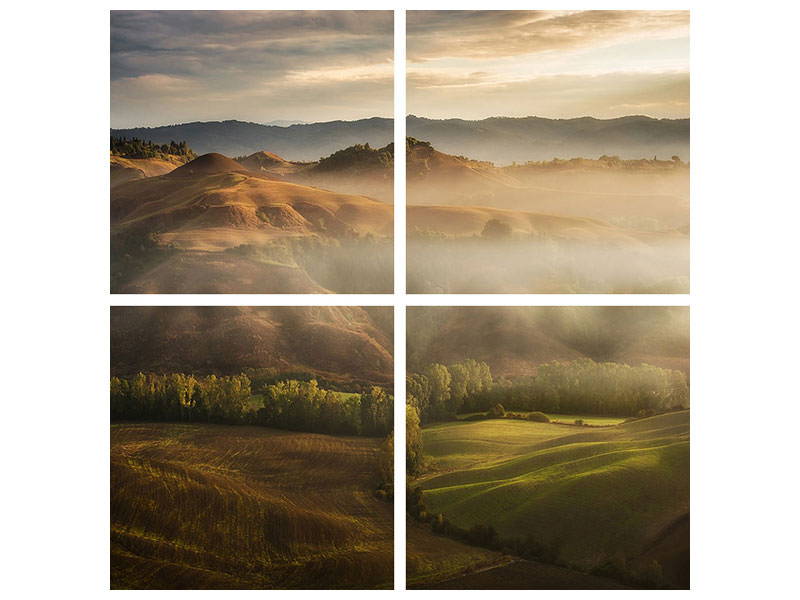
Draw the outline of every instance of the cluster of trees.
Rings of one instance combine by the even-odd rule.
[[[158,144],[151,141],[144,141],[137,138],[128,139],[123,137],[116,137],[112,136],[110,141],[112,155],[120,156],[130,158],[152,158],[167,159],[174,156],[181,157],[191,160],[197,157],[196,153],[189,147],[185,141],[176,142],[171,140],[169,144]]]
[[[437,363],[430,364],[420,373],[412,373],[407,376],[407,400],[409,405],[416,409],[421,423],[451,419],[458,413],[485,412],[500,404],[505,410],[557,412],[602,415],[635,416],[643,412],[656,412],[689,407],[689,388],[683,372],[645,364],[635,367],[620,363],[608,362],[599,363],[585,357],[569,362],[553,361],[539,366],[537,376],[493,379],[489,367],[486,363],[468,359],[448,367]]]
[[[239,423],[244,421],[250,398],[250,381],[245,374],[221,377],[213,375],[198,378],[190,374],[176,373],[165,374],[139,373],[128,379],[112,377],[110,383],[111,418],[177,421],[201,421],[221,423]]]
[[[231,424],[254,424],[293,430],[332,434],[385,436],[392,430],[393,414],[393,398],[377,385],[362,394],[336,392],[320,388],[316,380],[300,381],[289,379],[268,385],[261,396],[252,396],[251,381],[247,374],[224,376],[211,375],[203,377],[180,373],[161,374],[139,373],[130,378],[111,377],[111,419],[215,422]]]
[[[285,429],[334,434],[375,436],[388,434],[392,430],[393,416],[393,398],[380,387],[374,386],[368,392],[360,394],[342,394],[320,388],[316,380],[307,381],[287,380],[268,386],[263,398],[263,407],[257,410],[258,422],[263,425]]]
[[[337,151],[327,157],[321,158],[318,164],[314,167],[314,171],[322,172],[348,170],[356,172],[390,168],[393,166],[393,142],[380,149],[370,148],[369,142],[365,144],[357,144]]]
[[[457,413],[461,412],[466,399],[492,387],[492,378],[489,366],[484,362],[478,362],[473,359],[466,359],[448,367],[437,363],[430,364],[420,373],[412,373],[407,376],[407,403],[417,409],[421,423],[454,418]]]
[[[337,381],[325,379],[310,371],[300,370],[282,371],[273,367],[263,367],[253,368],[249,367],[243,370],[244,374],[250,379],[252,392],[256,394],[264,394],[269,386],[285,380],[294,380],[308,382],[315,379],[321,388],[338,392],[359,393],[369,392],[372,386],[371,384],[355,381]]]
[[[539,366],[536,376],[511,379],[499,378],[487,389],[470,397],[465,404],[463,412],[485,411],[499,403],[507,410],[558,412],[577,414],[627,416],[689,407],[689,388],[683,372],[644,364],[635,367],[625,364],[610,362],[598,363],[586,357],[569,362],[553,361]]]

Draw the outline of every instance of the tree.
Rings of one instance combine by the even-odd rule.
[[[378,454],[378,469],[380,476],[380,485],[386,496],[391,494],[393,489],[394,459],[394,440],[392,431],[385,439],[382,444]]]
[[[449,406],[451,377],[449,372],[445,366],[437,363],[433,363],[426,368],[424,375],[429,382],[430,390],[430,401],[431,417],[434,419],[442,419],[452,415],[448,410]]]
[[[489,219],[485,224],[480,236],[486,239],[497,240],[510,239],[512,232],[511,226],[497,219]]]
[[[419,473],[423,464],[422,447],[422,442],[419,415],[416,408],[406,405],[406,470],[409,475],[415,475]]]
[[[417,373],[413,373],[407,376],[407,394],[408,402],[417,408],[421,422],[426,424],[430,419],[430,384],[428,380],[424,375]]]
[[[467,367],[463,364],[457,363],[447,368],[451,376],[450,391],[450,405],[447,411],[455,414],[459,412],[467,395],[468,387],[470,380],[470,374]]]

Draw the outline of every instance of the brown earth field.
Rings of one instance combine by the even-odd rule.
[[[126,424],[111,425],[111,589],[382,589],[393,587],[393,510],[391,504],[376,499],[374,494],[380,439],[340,437],[237,426],[189,424]]]
[[[111,342],[112,374],[126,376],[141,371],[237,374],[245,367],[272,367],[282,371],[308,371],[332,381],[363,381],[383,385],[389,384],[393,377],[393,345],[391,331],[391,309],[374,307],[367,310],[357,307],[113,307],[111,313]]]

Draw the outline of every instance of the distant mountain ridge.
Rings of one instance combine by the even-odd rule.
[[[162,144],[175,140],[185,140],[199,155],[214,152],[230,156],[242,156],[265,150],[276,154],[288,160],[301,161],[317,160],[334,152],[352,145],[368,143],[374,147],[381,148],[394,140],[393,119],[376,117],[352,121],[338,121],[304,124],[296,124],[284,127],[232,120],[209,122],[196,122],[148,128],[111,129],[111,135],[118,137],[137,138]]]
[[[505,165],[509,163],[579,157],[598,158],[603,155],[616,155],[624,159],[652,158],[668,159],[677,154],[684,162],[689,160],[690,119],[656,119],[644,116],[629,116],[612,119],[585,117],[566,119],[550,119],[538,117],[494,117],[474,121],[459,119],[431,119],[409,115],[407,119],[407,136],[429,141],[442,152]],[[349,146],[368,143],[374,148],[381,148],[394,140],[393,119],[375,117],[353,121],[336,121],[278,126],[239,121],[194,122],[149,128],[112,129],[110,135],[168,144],[172,140],[184,140],[199,154],[215,152],[230,156],[247,156],[265,149],[290,161],[315,161]]]
[[[458,119],[437,120],[409,115],[406,122],[408,136],[429,141],[442,152],[457,155],[465,155],[475,160],[491,161],[501,165],[517,162],[536,161],[575,157],[598,158],[603,155],[616,155],[623,159],[650,158],[654,156],[665,160],[676,154],[684,161],[689,160],[690,119],[656,119],[644,116],[629,116],[612,119],[599,119],[592,117],[565,119],[550,119],[538,117],[494,117],[474,121]]]

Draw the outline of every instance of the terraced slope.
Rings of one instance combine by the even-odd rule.
[[[479,523],[492,525],[501,537],[524,537],[530,534],[544,544],[560,543],[560,558],[587,570],[620,555],[633,564],[657,557],[664,569],[665,582],[675,587],[688,587],[689,441],[689,412],[682,411],[610,427],[594,428],[504,420],[439,424],[422,430],[424,450],[435,462],[436,471],[419,481],[425,491],[425,503],[431,512],[441,512],[455,524],[467,528]]]
[[[392,506],[373,497],[380,440],[284,432],[260,428],[207,425],[147,424],[120,424],[111,427],[111,588],[227,589],[250,588],[389,588],[393,578]]]

